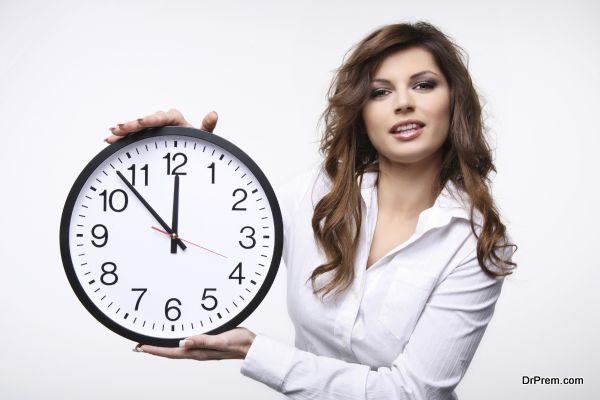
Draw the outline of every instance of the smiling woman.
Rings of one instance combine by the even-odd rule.
[[[379,165],[387,164],[384,168],[390,168],[389,163],[411,164],[419,162],[427,164],[437,163],[441,162],[441,147],[448,136],[449,120],[449,88],[445,78],[436,65],[432,55],[427,51],[417,46],[394,53],[386,58],[376,70],[370,92],[370,99],[365,106],[362,113],[369,139],[379,154]],[[413,74],[412,71],[427,67],[427,70]],[[426,134],[420,136],[425,130]],[[420,140],[414,140],[419,136]]]
[[[488,174],[495,170],[485,136],[479,101],[458,46],[434,26],[422,22],[389,25],[378,29],[359,42],[337,72],[329,92],[329,103],[323,115],[325,129],[321,144],[323,165],[292,181],[279,192],[284,228],[283,258],[288,269],[288,309],[296,330],[296,346],[287,345],[240,327],[218,335],[197,335],[182,341],[180,348],[167,349],[139,344],[135,350],[166,357],[204,359],[244,358],[241,372],[294,399],[456,399],[455,388],[462,379],[492,317],[504,278],[516,264],[511,261],[514,247],[499,216],[490,191]],[[140,129],[170,124],[191,126],[178,111],[161,112],[113,127],[109,143]],[[212,132],[217,122],[217,113],[208,113],[201,128]]]

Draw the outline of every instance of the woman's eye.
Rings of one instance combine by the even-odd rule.
[[[380,97],[390,92],[389,91],[389,90],[381,88],[377,88],[379,89],[373,89],[370,94],[371,99],[372,98],[375,98]]]
[[[414,87],[416,88],[420,88],[428,90],[436,87],[436,82],[434,81],[422,81],[424,82],[420,82]]]

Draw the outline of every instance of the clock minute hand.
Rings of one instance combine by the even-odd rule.
[[[159,223],[169,234],[173,236],[174,234],[173,230],[167,225],[164,221],[141,195],[133,186],[123,175],[120,171],[116,172],[119,177],[127,186],[130,190],[141,202],[154,217]],[[178,238],[174,239],[183,251],[187,248],[183,242]]]
[[[178,229],[178,223],[179,189],[179,175],[175,175],[174,182],[173,208],[172,213],[172,229],[173,233],[171,237],[171,253],[176,255],[177,251],[177,244],[176,240]]]

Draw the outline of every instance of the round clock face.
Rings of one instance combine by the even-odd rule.
[[[72,287],[88,311],[111,330],[134,341],[163,346],[176,346],[181,338],[201,333],[218,333],[235,327],[256,309],[273,282],[280,262],[283,239],[281,213],[274,193],[267,179],[255,163],[237,147],[216,135],[190,128],[164,127],[132,135],[108,147],[94,158],[78,177],[67,199],[61,220],[60,241],[63,264]]]

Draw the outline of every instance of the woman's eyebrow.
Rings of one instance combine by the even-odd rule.
[[[423,70],[425,71],[422,71],[412,75],[410,78],[411,79],[413,79],[419,77],[428,73],[430,73],[436,76],[438,76],[438,74],[432,71],[428,70]]]
[[[434,75],[439,76],[439,75],[432,71],[428,70],[424,70],[414,74],[410,76],[411,80],[422,76],[428,74],[426,73],[430,73]],[[372,82],[387,84],[391,84],[390,80],[379,78],[377,79],[373,79]]]

